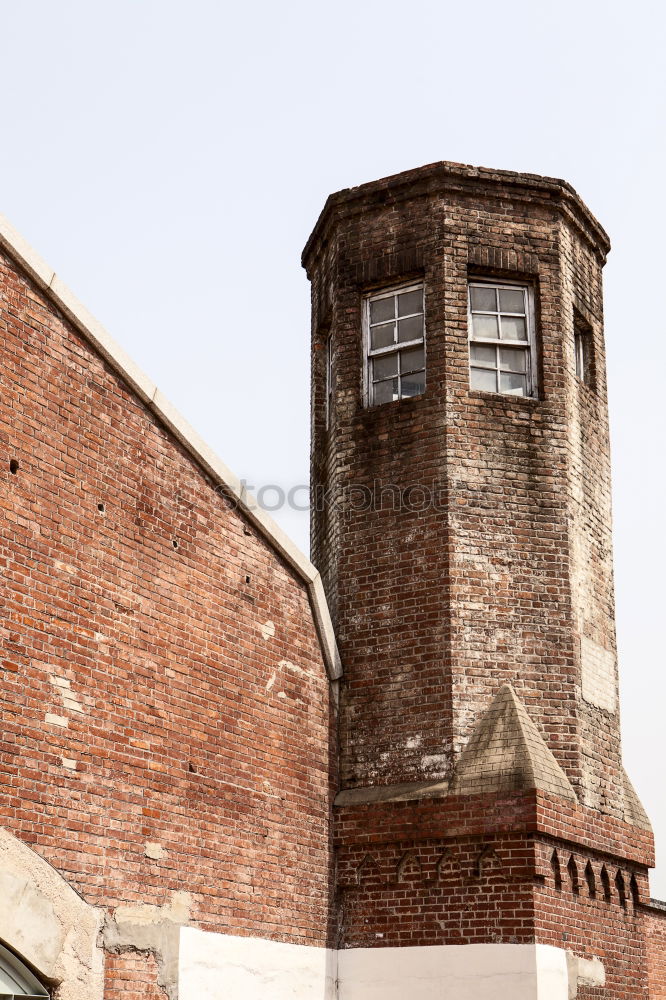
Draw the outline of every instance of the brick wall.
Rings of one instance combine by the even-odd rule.
[[[608,710],[616,685],[610,530],[610,477],[602,328],[601,269],[608,244],[582,207],[562,209],[565,191],[520,176],[474,172],[439,164],[334,196],[308,245],[304,258],[313,285],[313,480],[336,495],[350,486],[383,495],[382,509],[322,509],[312,520],[313,558],[323,574],[346,668],[341,711],[341,781],[348,786],[443,778],[501,681],[511,681],[586,804],[623,815],[618,712]],[[528,281],[535,291],[539,348],[539,398],[534,400],[469,391],[467,296],[468,279],[478,274]],[[424,396],[369,409],[362,406],[361,300],[366,292],[415,278],[425,281],[427,388]],[[581,696],[581,639],[588,638],[606,655],[604,708]],[[583,312],[593,330],[594,384],[584,386],[574,375],[574,311]],[[392,510],[391,485],[403,491],[415,484],[429,488],[432,504]],[[333,348],[334,404],[329,429],[325,424],[325,340],[330,334]]]
[[[650,1000],[664,1000],[666,996],[666,904],[652,902],[652,905],[645,908],[645,920],[646,926]]]
[[[110,913],[123,903],[166,906],[176,890],[190,893],[192,920],[204,929],[321,945],[327,940],[332,723],[328,683],[305,586],[211,483],[153,416],[8,259],[0,258],[0,439],[2,443],[0,502],[2,509],[0,632],[1,655],[0,823],[46,858],[88,902]],[[109,960],[108,997],[132,995],[124,980],[144,976],[126,959]]]
[[[331,196],[303,253],[312,286],[312,478],[328,501],[312,517],[312,548],[334,611],[343,664],[340,721],[342,795],[335,822],[342,947],[540,941],[603,960],[610,998],[648,996],[643,902],[647,897],[647,868],[654,863],[650,826],[622,770],[617,695],[610,501],[610,471],[603,335],[602,269],[609,246],[606,235],[564,182],[439,163]],[[578,802],[541,796],[503,799],[455,799],[446,789],[462,750],[502,684],[509,682],[575,790]],[[535,298],[539,391],[533,400],[469,390],[468,280],[480,276],[530,284]],[[418,280],[425,284],[426,394],[372,408],[363,406],[362,307],[367,293]],[[574,334],[583,325],[589,336],[586,380],[576,376]],[[325,345],[332,338],[333,407],[326,422]],[[429,489],[427,504],[405,502],[409,486]],[[554,851],[562,870],[557,886],[551,863]],[[599,887],[609,878],[608,899]]]
[[[591,849],[582,849],[562,841],[546,840],[538,845],[542,878],[535,887],[534,899],[537,937],[539,941],[569,950],[583,958],[596,957],[603,962],[606,981],[605,988],[581,988],[580,997],[644,998],[653,997],[648,988],[648,974],[645,945],[645,929],[641,901],[647,899],[648,879],[646,869]]]
[[[164,1000],[164,991],[157,985],[159,974],[158,965],[153,955],[139,953],[109,954],[106,959],[106,983],[104,1000]]]
[[[386,802],[339,808],[336,839],[340,922],[339,947],[379,947],[538,942],[569,950],[583,958],[599,958],[604,964],[607,992],[580,995],[619,998],[648,998],[644,906],[649,894],[647,868],[653,861],[651,837],[645,832],[622,844],[622,854],[617,853],[627,826],[610,818],[596,825],[593,811],[576,805],[564,809],[560,801],[536,793],[519,796],[444,798],[407,802]]]
[[[516,175],[476,172],[445,163],[334,195],[310,240],[304,258],[313,287],[313,480],[339,499],[348,488],[383,498],[357,510],[355,497],[345,510],[325,505],[312,519],[313,558],[323,573],[347,672],[342,691],[341,770],[343,784],[348,786],[443,778],[502,680],[513,683],[584,802],[619,816],[626,814],[620,758],[613,595],[608,428],[605,380],[601,271],[607,249],[606,238],[579,202],[569,203],[565,186]],[[537,400],[469,391],[467,293],[469,278],[478,275],[527,281],[535,292],[539,363]],[[425,283],[427,364],[425,396],[367,409],[363,405],[362,299],[365,292],[419,278]],[[584,385],[575,373],[574,324],[583,315],[591,333],[590,383]],[[324,341],[330,336],[333,350],[334,405],[329,428],[325,423]],[[407,489],[416,485],[430,489],[427,508],[404,502]],[[401,491],[402,505],[394,511],[391,486]]]

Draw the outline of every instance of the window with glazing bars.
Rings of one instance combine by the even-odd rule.
[[[533,292],[529,285],[487,282],[479,280],[469,283],[469,304],[470,382],[471,388],[490,392],[530,397],[536,395],[536,379]]]
[[[422,394],[425,390],[425,337],[424,314],[424,285],[420,283],[384,291],[368,296],[365,301],[366,369],[366,393],[367,405],[372,406]]]

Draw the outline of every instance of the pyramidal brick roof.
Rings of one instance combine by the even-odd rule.
[[[449,791],[452,795],[502,794],[533,788],[576,801],[576,796],[573,787],[510,684],[505,684],[500,689],[490,706],[481,718],[458,762]]]

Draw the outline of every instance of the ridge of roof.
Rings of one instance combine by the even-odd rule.
[[[205,442],[151,380],[77,298],[52,269],[11,224],[4,215],[0,215],[0,246],[42,291],[161,422],[201,468],[238,506],[245,516],[276,552],[297,574],[307,586],[315,624],[329,676],[333,681],[342,675],[341,661],[320,574],[316,568],[272,518],[260,508],[235,475]]]

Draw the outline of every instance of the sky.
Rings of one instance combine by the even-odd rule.
[[[328,193],[440,159],[566,178],[612,236],[613,249],[605,270],[605,307],[614,484],[615,565],[624,757],[627,769],[654,824],[658,856],[651,894],[666,900],[666,796],[664,792],[665,656],[661,625],[664,618],[664,429],[666,330],[661,253],[665,224],[665,12],[658,2],[450,2],[377,0],[272,3],[153,0],[0,0],[0,33],[3,40],[0,151],[0,208],[233,470],[253,486],[307,483],[309,441],[309,290],[299,255]],[[307,552],[307,514],[282,510],[273,515]]]

